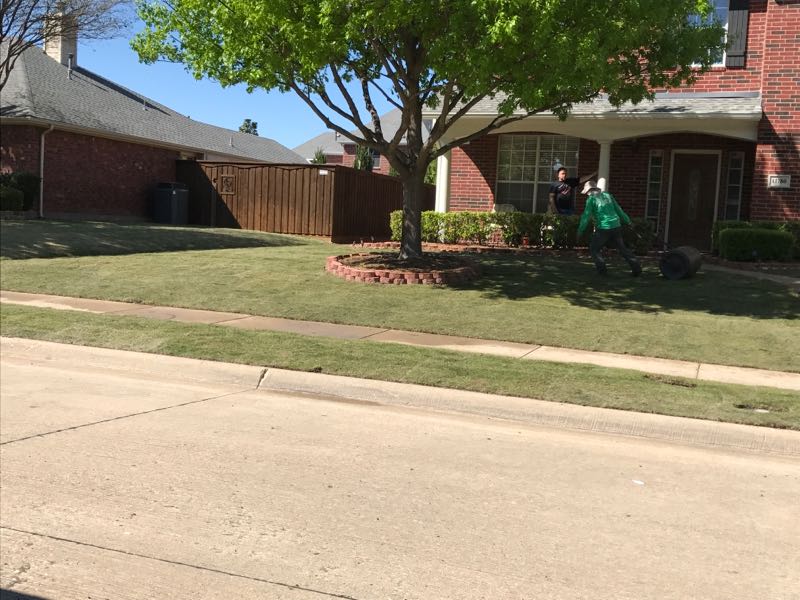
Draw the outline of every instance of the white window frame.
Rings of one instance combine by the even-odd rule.
[[[730,0],[708,0],[713,4],[713,9],[711,17],[709,18],[718,20],[722,25],[725,31],[724,40],[726,43],[728,39],[729,16],[730,8]],[[723,50],[720,60],[713,63],[711,67],[724,67],[726,64],[726,53],[724,49]],[[724,6],[725,10],[725,19],[718,19],[719,10]],[[693,14],[689,19],[698,24],[700,23],[699,16]]]
[[[728,220],[728,207],[734,205],[729,200],[729,190],[731,186],[730,180],[730,176],[732,169],[732,158],[738,158],[740,161],[738,182],[735,184],[738,188],[738,198],[736,204],[736,220],[741,220],[741,210],[743,190],[743,181],[745,153],[742,151],[732,151],[729,155],[726,180],[725,201],[723,209],[723,215],[724,220]]]
[[[576,171],[579,164],[579,157],[580,143],[579,138],[560,134],[543,133],[539,134],[513,133],[509,134],[501,134],[498,143],[497,157],[495,170],[496,176],[494,191],[494,197],[495,203],[500,202],[498,195],[500,184],[528,184],[533,185],[532,214],[536,214],[536,208],[538,199],[538,187],[546,182],[542,178],[541,170],[547,170],[547,181],[551,183],[557,179],[556,174],[553,170],[554,164],[542,165],[540,159],[542,151],[542,141],[544,137],[563,138],[570,138],[577,141],[574,165],[567,166],[568,172],[572,169]],[[500,179],[500,149],[504,138],[510,140],[516,137],[536,138],[535,162],[532,166],[535,170],[533,181],[504,179]],[[565,156],[557,158],[569,164]],[[576,176],[575,172],[572,176]]]
[[[664,163],[665,159],[663,150],[650,150],[648,164],[648,173],[646,193],[645,218],[654,222],[657,231],[659,231],[661,210],[661,199],[663,192],[664,177],[665,167]],[[652,179],[653,169],[654,168],[653,161],[654,158],[660,158],[659,173],[659,178],[657,182]],[[650,195],[651,186],[656,183],[658,184],[658,194],[654,197]],[[650,214],[650,208],[652,202],[656,206],[655,216]]]

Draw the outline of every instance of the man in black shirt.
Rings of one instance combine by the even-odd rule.
[[[574,202],[575,192],[575,188],[580,184],[594,176],[596,172],[580,179],[576,178],[567,178],[567,169],[560,167],[557,173],[558,180],[551,185],[549,191],[549,212],[556,214],[569,215],[573,215],[575,206]]]

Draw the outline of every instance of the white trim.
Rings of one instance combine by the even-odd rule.
[[[677,154],[700,155],[716,155],[717,159],[717,177],[712,226],[717,220],[720,185],[720,178],[722,150],[678,149],[671,150],[668,193],[666,218],[664,237],[664,244],[669,243],[669,233],[671,220],[672,197],[674,177],[674,167],[675,157]]]
[[[736,218],[737,221],[741,219],[741,210],[743,191],[743,179],[745,167],[745,151],[731,151],[728,155],[728,171],[726,175],[726,192],[724,209],[725,207],[725,220],[727,220],[727,210],[729,202],[728,197],[728,192],[731,184],[729,180],[731,168],[731,159],[734,157],[739,157],[741,161],[738,185],[739,191]]]
[[[653,161],[654,157],[660,158],[658,187],[659,186],[658,196],[655,200],[657,201],[657,209],[655,217],[656,233],[660,227],[661,199],[663,191],[665,168],[665,153],[663,149],[650,149],[648,156],[648,171],[646,187],[645,208],[645,219],[649,219],[648,211],[651,200],[650,193],[651,184],[655,183],[651,178],[653,166]]]

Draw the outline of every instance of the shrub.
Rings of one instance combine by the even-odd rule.
[[[577,244],[577,230],[579,223],[580,217],[572,215],[565,215],[546,213],[543,217],[543,222],[541,243],[545,246],[550,246],[556,248],[574,248]]]
[[[644,218],[633,218],[631,224],[623,229],[623,239],[626,245],[637,255],[645,255],[654,247],[657,237],[652,222]]]
[[[435,243],[440,241],[442,225],[442,217],[443,213],[439,213],[434,211],[423,211],[421,217],[421,236],[423,242]]]
[[[23,196],[23,205],[21,209],[14,210],[30,210],[38,199],[39,194],[40,178],[36,175],[30,172],[20,171],[21,172],[7,173],[0,175],[0,185],[16,189],[22,192]]]
[[[735,261],[772,260],[788,260],[791,256],[794,240],[790,232],[773,229],[746,227],[744,228],[729,228],[721,230],[719,234],[719,253],[722,258]]]
[[[721,232],[727,229],[746,229],[755,228],[784,231],[790,233],[793,237],[793,245],[792,256],[795,258],[800,258],[800,221],[716,221],[712,230],[712,252],[719,252],[719,237]]]
[[[390,213],[390,221],[391,241],[400,241],[402,234],[403,210],[397,210]]]
[[[327,163],[326,155],[322,148],[318,147],[315,151],[313,158],[310,161],[311,164],[318,164],[323,165]]]
[[[4,184],[0,184],[0,210],[5,211],[22,211],[24,204],[24,195],[22,191]]]
[[[354,169],[366,171],[372,171],[374,162],[372,152],[367,146],[358,145],[356,148],[353,166]]]

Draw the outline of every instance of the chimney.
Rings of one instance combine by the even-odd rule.
[[[61,63],[62,65],[73,68],[77,65],[77,29],[71,22],[70,17],[66,17],[61,14],[55,14],[47,19],[45,27],[49,30],[44,43],[44,51],[47,55]]]

